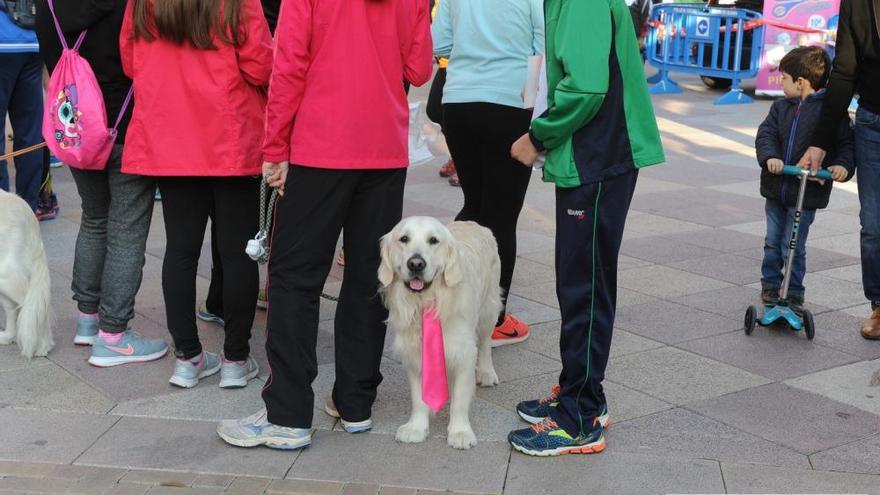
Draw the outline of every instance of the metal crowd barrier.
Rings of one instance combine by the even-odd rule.
[[[653,6],[646,43],[646,54],[648,62],[660,70],[650,91],[654,94],[682,93],[682,89],[668,76],[671,71],[697,74],[701,76],[730,79],[732,83],[731,90],[714,103],[721,105],[753,102],[752,98],[744,94],[740,86],[741,80],[755,77],[759,71],[763,47],[764,27],[761,14],[742,9],[709,8],[702,4],[662,4]]]

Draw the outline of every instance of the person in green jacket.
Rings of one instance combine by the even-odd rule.
[[[602,383],[609,355],[615,314],[618,258],[625,223],[640,168],[666,161],[646,82],[632,19],[624,0],[545,0],[548,109],[532,123],[531,130],[512,145],[511,156],[530,167],[542,151],[547,153],[542,177],[556,185],[556,263],[557,293],[561,314],[561,358],[563,369],[549,396],[516,405],[519,415],[534,426],[511,432],[508,439],[515,449],[529,455],[548,456],[570,453],[596,453],[605,449],[603,430],[610,420]]]

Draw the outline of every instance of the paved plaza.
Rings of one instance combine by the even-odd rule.
[[[509,430],[524,427],[513,409],[515,402],[547,392],[560,371],[558,339],[560,325],[553,270],[554,190],[535,174],[519,226],[519,257],[508,309],[533,327],[529,341],[493,351],[501,385],[478,391],[471,418],[480,443],[470,451],[455,451],[445,444],[446,411],[439,414],[426,444],[404,446],[393,441],[395,429],[407,419],[410,399],[403,368],[388,352],[371,433],[354,436],[343,432],[337,422],[316,409],[314,445],[300,453],[227,447],[215,434],[216,420],[249,415],[261,407],[260,391],[268,369],[264,352],[265,312],[258,312],[251,346],[265,373],[243,390],[219,390],[217,375],[188,391],[167,384],[175,363],[172,355],[151,364],[97,370],[86,363],[89,350],[72,346],[77,313],[69,287],[80,215],[78,194],[66,168],[55,171],[55,187],[62,205],[61,217],[41,225],[52,274],[57,346],[48,357],[25,362],[14,347],[0,348],[0,493],[141,494],[433,494],[443,492],[486,494],[839,493],[880,494],[880,387],[869,387],[870,375],[880,367],[880,342],[866,341],[858,333],[858,325],[870,310],[863,297],[859,264],[858,201],[854,183],[835,188],[829,208],[819,213],[809,235],[807,304],[816,315],[816,341],[790,331],[759,329],[749,338],[742,331],[744,309],[758,300],[764,217],[753,144],[756,130],[771,102],[739,106],[713,106],[715,96],[694,79],[684,78],[682,95],[654,97],[669,163],[642,171],[625,233],[619,272],[619,306],[613,347],[605,384],[614,425],[606,432],[608,447],[603,454],[539,460],[512,452],[505,440]],[[145,335],[169,340],[161,288],[161,266],[165,243],[161,204],[156,202],[143,282],[132,327]],[[436,175],[441,159],[410,169],[404,214],[452,218],[462,203],[462,194]],[[322,300],[316,395],[322,401],[333,383],[333,302]],[[200,334],[207,350],[221,349],[223,329],[200,321]],[[206,295],[211,257],[206,245],[200,265],[199,298]],[[329,294],[338,291],[342,271],[336,266],[326,284]]]

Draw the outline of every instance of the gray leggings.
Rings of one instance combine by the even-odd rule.
[[[134,302],[142,281],[142,272],[145,261],[145,248],[153,210],[156,181],[151,178],[121,173],[122,145],[116,145],[104,171],[84,171],[70,168],[82,202],[82,219],[77,239],[73,273],[72,289],[80,311],[88,314],[99,313],[99,329],[116,334],[125,331],[134,315]]]

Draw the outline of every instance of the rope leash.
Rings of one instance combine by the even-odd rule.
[[[0,161],[4,161],[13,158],[39,150],[46,147],[46,143],[42,141],[42,143],[18,150],[8,153],[4,155],[0,156]]]
[[[268,184],[265,177],[262,177],[260,186],[259,217],[259,229],[255,237],[248,241],[246,252],[253,260],[262,265],[268,263],[270,255],[271,243],[271,238],[270,234],[274,217],[274,210],[278,197],[277,190],[272,188],[271,192],[267,192]],[[338,302],[339,298],[322,292],[321,297],[329,301]]]

